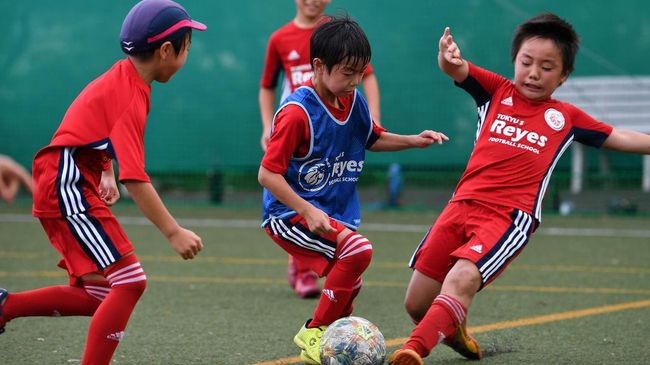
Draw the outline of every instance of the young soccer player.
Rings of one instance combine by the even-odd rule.
[[[276,89],[279,73],[283,73],[281,101],[312,77],[313,73],[310,61],[309,40],[316,27],[328,19],[323,14],[331,0],[295,0],[296,6],[296,14],[293,20],[275,31],[271,36],[268,42],[259,93],[259,104],[263,128],[261,143],[262,149],[266,150],[269,139],[273,116],[276,106]],[[289,255],[287,274],[288,281],[298,297],[307,298],[318,296],[320,292],[317,281],[317,276],[314,272],[303,266]],[[380,101],[378,85],[372,66],[367,65],[362,84],[374,121],[379,124],[380,112]]]
[[[650,135],[614,128],[591,117],[573,105],[551,98],[552,94],[568,77],[572,71],[579,42],[578,37],[571,25],[554,14],[544,13],[527,20],[516,29],[512,43],[511,57],[514,64],[514,82],[464,60],[447,27],[439,42],[438,64],[440,68],[476,100],[479,116],[478,132],[473,152],[451,200],[416,250],[410,264],[414,270],[405,297],[406,310],[417,325],[404,346],[389,357],[389,363],[396,365],[422,365],[422,360],[438,343],[443,342],[469,359],[481,359],[479,344],[466,331],[467,310],[477,292],[493,281],[524,248],[540,222],[542,201],[553,169],[562,154],[573,141],[619,151],[646,154],[650,154]]]
[[[416,135],[401,135],[389,133],[373,122],[365,99],[356,89],[370,60],[371,52],[367,38],[357,23],[347,18],[334,18],[315,29],[310,41],[310,51],[314,76],[285,100],[274,117],[270,140],[259,171],[259,181],[265,188],[263,211],[263,226],[268,235],[289,254],[320,276],[326,276],[322,293],[312,319],[308,320],[293,340],[301,350],[300,359],[309,364],[320,364],[318,349],[323,331],[333,321],[351,314],[353,301],[361,288],[361,276],[371,261],[372,245],[364,236],[355,231],[361,222],[356,189],[356,184],[363,168],[366,148],[372,151],[395,151],[410,148],[422,148],[448,140],[444,134],[428,130]]]
[[[10,204],[14,199],[19,190],[20,186],[23,185],[30,193],[32,190],[32,180],[31,176],[27,170],[8,156],[4,155],[0,155],[0,199],[1,199]]]
[[[59,266],[68,272],[70,280],[69,286],[54,286],[14,293],[0,288],[0,332],[4,331],[5,323],[19,317],[34,316],[91,316],[85,350],[81,363],[85,365],[108,364],[124,333],[129,318],[146,285],[146,277],[132,245],[108,207],[118,201],[119,195],[113,170],[113,158],[119,165],[119,177],[144,215],[152,221],[169,241],[173,249],[184,259],[193,259],[203,247],[200,237],[179,225],[164,206],[144,169],[144,131],[150,104],[151,82],[166,82],[185,64],[191,41],[191,29],[205,30],[207,26],[192,20],[182,6],[170,0],[143,0],[134,6],[124,20],[120,35],[120,47],[128,56],[114,64],[108,71],[89,84],[71,104],[50,144],[36,154],[33,164],[35,187],[33,213],[40,221],[52,245],[62,256]]]

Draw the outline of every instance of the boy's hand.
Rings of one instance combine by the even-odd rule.
[[[439,42],[439,50],[440,54],[444,60],[454,65],[461,66],[463,62],[458,45],[454,41],[450,31],[450,27],[446,27],[441,38]]]
[[[173,249],[184,259],[193,259],[203,247],[202,241],[200,237],[193,232],[184,228],[179,227],[179,229],[170,235],[168,239]]]
[[[312,207],[302,216],[307,220],[309,230],[314,233],[320,235],[325,235],[329,233],[335,233],[336,231],[330,224],[330,217],[324,212],[316,207]]]
[[[115,178],[111,170],[111,173],[103,173],[98,189],[100,198],[106,205],[111,206],[117,202],[120,197],[120,193],[116,183]]]
[[[12,203],[19,189],[20,185],[24,185],[27,190],[32,191],[32,178],[28,171],[8,156],[0,155],[0,198],[8,203]]]
[[[415,136],[414,146],[422,148],[427,147],[435,143],[441,144],[445,141],[448,141],[449,139],[446,135],[440,132],[433,131],[429,130],[424,130],[419,135]]]

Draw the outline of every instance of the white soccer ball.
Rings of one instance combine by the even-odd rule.
[[[366,319],[358,317],[351,316],[339,319],[328,326],[322,336],[319,351],[322,365],[376,365],[383,364],[386,356],[385,341],[383,335],[375,325]]]

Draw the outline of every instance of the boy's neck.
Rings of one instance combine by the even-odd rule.
[[[133,57],[128,57],[128,58],[136,70],[138,74],[141,78],[147,85],[151,85],[155,77],[152,66],[150,67],[151,62],[141,61]]]
[[[312,80],[314,88],[319,97],[326,103],[338,109],[342,109],[342,105],[339,100],[330,90],[326,88],[322,82],[319,82],[315,76]]]
[[[320,15],[316,17],[308,17],[302,14],[298,13],[294,19],[293,22],[298,28],[304,29],[308,29],[316,27],[319,23],[322,17],[322,15]]]

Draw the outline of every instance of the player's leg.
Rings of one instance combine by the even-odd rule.
[[[132,253],[134,248],[115,217],[106,211],[100,212],[96,209],[97,216],[86,212],[67,217],[63,220],[44,221],[53,225],[46,228],[52,243],[63,255],[67,269],[71,275],[81,278],[88,294],[101,301],[94,312],[90,323],[82,365],[95,364],[108,364],[123,335],[128,320],[138,300],[146,288],[146,276],[136,256]]]
[[[419,323],[426,313],[436,297],[440,294],[442,283],[414,269],[406,292],[404,303],[405,308],[411,319],[415,324]]]
[[[440,294],[436,297],[428,310],[411,334],[403,349],[411,349],[423,357],[427,356],[436,345],[446,339],[454,336],[459,325],[463,323],[467,315],[467,310],[475,294],[481,286],[481,276],[473,262],[466,260],[459,260],[448,274],[443,284]]]
[[[109,364],[115,350],[124,335],[128,321],[134,308],[146,287],[146,276],[135,254],[130,254],[122,258],[104,270],[104,274],[110,286],[110,291],[96,311],[90,323],[84,355],[82,361],[82,365],[99,364]]]
[[[350,315],[353,309],[353,300],[360,291],[362,282],[361,276],[370,263],[372,255],[372,245],[365,237],[346,228],[336,227],[340,230],[337,239],[337,247],[332,265],[328,270],[319,302],[314,312],[313,319],[304,327],[318,329],[325,328],[338,319]],[[318,339],[305,348],[301,358],[308,360],[319,360],[320,337],[323,333],[317,332]]]
[[[323,287],[323,291],[313,317],[313,326],[327,325],[351,312],[353,299],[361,289],[361,276],[370,263],[372,256],[372,245],[368,239],[362,235],[343,227],[337,236],[337,247],[333,264],[329,270]]]
[[[288,254],[287,275],[287,279],[289,284],[291,288],[295,289],[298,271],[295,261],[292,255]]]
[[[70,285],[60,285],[41,288],[26,291],[9,293],[5,291],[2,306],[2,318],[0,318],[0,326],[13,319],[22,317],[39,316],[49,316],[53,317],[68,316],[92,316],[102,300],[110,290],[104,278],[98,274],[94,281],[82,282],[80,278],[71,267],[68,267],[68,259],[75,260],[86,254],[81,249],[77,248],[76,237],[71,234],[68,225],[64,219],[41,219],[42,226],[52,245],[64,255],[64,259],[59,263],[60,267],[68,271],[70,278]],[[78,261],[75,265],[82,268],[80,272],[97,271],[98,269],[89,259],[85,259],[85,265]],[[64,248],[67,244],[71,244],[70,248]]]
[[[451,254],[457,261],[444,280],[441,292],[425,316],[415,329],[404,347],[412,350],[425,357],[434,346],[442,340],[464,356],[473,359],[480,359],[481,355],[479,345],[467,332],[465,327],[467,310],[476,292],[495,279],[525,247],[536,224],[535,220],[527,213],[515,209],[474,202],[464,203],[466,231],[471,233],[469,239]],[[459,343],[465,348],[457,347]]]
[[[323,236],[316,235],[309,231],[307,224],[302,217],[297,216],[290,219],[271,219],[265,227],[268,235],[277,243],[298,260],[320,275],[327,275],[322,294],[312,319],[308,320],[295,337],[294,341],[301,350],[301,360],[309,364],[319,364],[318,348],[322,334],[326,327],[335,320],[350,313],[352,309],[352,301],[361,288],[361,274],[369,264],[372,253],[372,246],[364,237],[353,232],[334,220],[329,221],[337,232]]]
[[[292,260],[295,267],[296,277],[294,289],[297,296],[301,298],[311,298],[318,297],[321,291],[318,284],[318,275],[312,270],[307,266],[303,264],[300,260]]]
[[[40,316],[58,317],[63,316],[92,316],[101,301],[89,293],[87,289],[83,287],[67,286],[59,285],[18,292],[9,293],[6,289],[0,289],[4,293],[0,293],[0,328],[4,328],[5,323],[17,318],[25,317]]]
[[[436,330],[435,335],[440,330],[429,327],[430,318],[422,324],[423,319],[427,317],[436,317],[448,313],[445,308],[440,309],[446,303],[441,295],[442,284],[448,276],[449,269],[455,261],[451,254],[468,238],[465,233],[465,215],[461,204],[452,203],[445,209],[417,248],[409,264],[414,270],[407,291],[405,299],[405,307],[414,323],[418,325],[414,331],[423,328],[427,330]],[[416,352],[412,343],[397,351],[388,359],[391,363],[403,365],[414,364],[420,364],[425,351]],[[455,343],[455,350],[467,352],[464,345],[473,345],[473,343]],[[463,322],[459,321],[455,328],[461,327]],[[415,333],[416,338],[420,333]],[[476,351],[480,351],[477,346]]]

